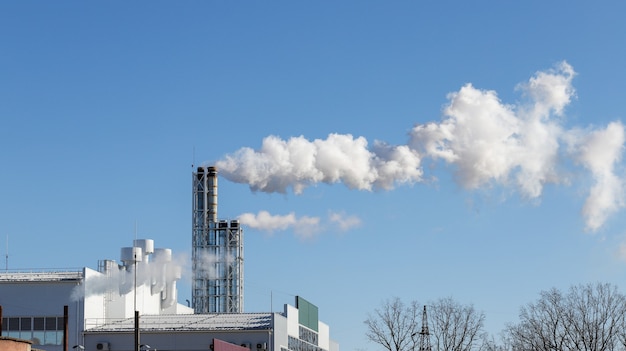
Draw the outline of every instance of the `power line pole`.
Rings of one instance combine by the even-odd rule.
[[[432,351],[431,345],[430,342],[430,336],[429,332],[427,314],[426,309],[426,305],[424,305],[422,319],[422,328],[420,334],[419,332],[420,338],[420,344],[419,351]]]

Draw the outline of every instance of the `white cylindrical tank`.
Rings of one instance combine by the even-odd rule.
[[[122,248],[121,249],[121,261],[125,263],[125,265],[131,265],[137,262],[141,262],[142,260],[142,248],[138,247],[124,247]]]
[[[142,248],[144,254],[150,254],[154,252],[154,240],[150,239],[135,239],[133,242],[133,246]]]

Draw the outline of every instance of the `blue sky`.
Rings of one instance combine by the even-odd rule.
[[[487,331],[495,334],[515,319],[521,306],[536,299],[542,290],[598,281],[624,286],[626,267],[621,245],[626,241],[623,189],[625,51],[624,3],[452,1],[234,2],[58,2],[0,2],[0,252],[9,254],[8,269],[96,267],[98,259],[119,259],[119,248],[130,245],[136,234],[189,259],[191,242],[191,164],[220,164],[218,217],[245,219],[245,311],[279,310],[298,294],[320,307],[320,319],[331,326],[331,336],[345,350],[377,350],[365,340],[363,320],[384,300],[395,296],[424,303],[447,296],[485,312]],[[180,302],[190,298],[189,275],[180,284]]]

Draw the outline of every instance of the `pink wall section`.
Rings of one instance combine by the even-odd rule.
[[[233,344],[217,339],[214,338],[213,341],[213,351],[250,351],[250,349],[246,347],[238,346],[240,345]]]

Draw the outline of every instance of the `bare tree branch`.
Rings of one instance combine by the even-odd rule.
[[[412,337],[418,329],[419,313],[419,308],[417,303],[413,302],[408,306],[405,305],[398,297],[385,301],[381,306],[375,310],[373,315],[368,315],[368,317],[364,322],[367,327],[366,337],[371,341],[382,346],[387,350],[392,351],[407,351],[415,349],[415,342]]]
[[[626,297],[617,291],[617,288],[608,284],[572,286],[565,295],[556,289],[542,292],[538,301],[521,308],[520,313],[520,323],[508,326],[505,332],[515,346],[514,350],[571,350],[604,351],[623,350],[625,345],[625,336]]]
[[[462,305],[450,298],[442,298],[431,304],[429,318],[432,322],[431,327],[431,333],[435,341],[433,344],[436,350],[455,351],[468,351],[478,348],[485,317],[483,313],[476,311],[472,305]]]

